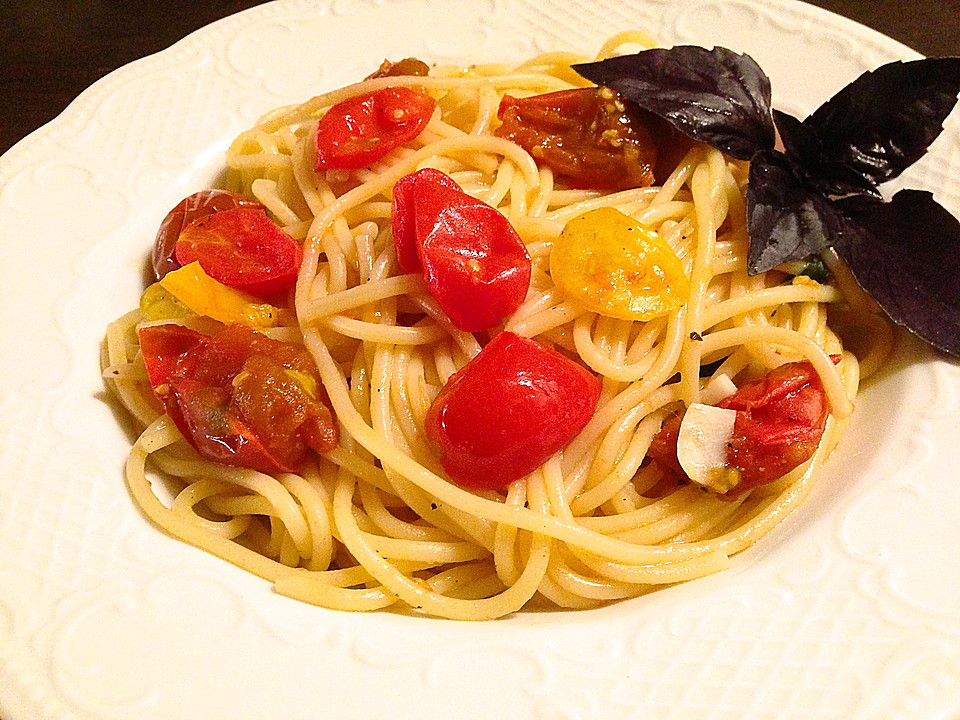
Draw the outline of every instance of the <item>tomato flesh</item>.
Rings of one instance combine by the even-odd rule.
[[[734,429],[727,452],[727,467],[737,470],[739,481],[724,497],[735,497],[755,487],[777,480],[812,457],[821,440],[829,410],[826,394],[818,374],[808,361],[784,364],[762,377],[743,385],[737,392],[721,401],[717,406],[736,411]],[[681,421],[680,416],[674,415],[667,419],[649,447],[647,455],[663,469],[676,477],[685,477],[684,472],[677,459],[677,443]],[[832,356],[836,363],[840,356]]]
[[[531,275],[531,259],[522,241],[505,217],[493,207],[465,193],[452,179],[436,170],[425,169],[401,178],[395,186],[392,217],[394,239],[400,264],[407,273],[421,270],[431,294],[457,328],[470,332],[478,332],[495,326],[519,307],[526,295]]]
[[[646,321],[673,311],[686,302],[689,294],[689,282],[681,262],[668,243],[657,234],[615,208],[605,207],[586,212],[568,222],[553,247],[550,257],[551,277],[564,293],[594,312],[610,317]]]
[[[348,99],[331,107],[318,123],[315,139],[317,152],[315,167],[317,171],[332,169],[357,169],[364,168],[381,159],[397,147],[416,138],[428,123],[437,102],[422,90],[397,85]]]
[[[144,327],[138,333],[152,387],[181,432],[203,457],[223,464],[254,469],[270,474],[298,471],[306,459],[308,447],[320,453],[334,448],[339,438],[331,410],[317,394],[322,390],[317,372],[305,349],[273,340],[240,325],[231,325],[208,336],[174,324]]]
[[[208,275],[227,286],[263,298],[270,298],[289,289],[295,284],[302,257],[300,244],[275,224],[261,209],[240,208],[218,212],[195,221],[183,229],[175,246],[176,257],[181,266],[197,261]]]
[[[585,368],[550,348],[508,332],[502,332],[446,383],[430,407],[426,420],[426,434],[439,451],[441,465],[456,484],[468,488],[499,489],[535,470],[576,436],[593,416],[600,395],[600,381]]]
[[[204,336],[200,333],[176,324],[170,323],[145,328],[138,333],[142,355],[151,385],[154,389],[167,383],[176,363],[177,359],[204,341]]]
[[[503,123],[493,133],[516,143],[529,152],[537,161],[546,165],[573,187],[605,189],[622,189],[650,186],[654,181],[654,168],[657,163],[657,149],[650,134],[638,115],[627,106],[617,93],[607,88],[590,87],[565,90],[521,98],[504,95],[498,110],[498,116]]]
[[[195,221],[221,211],[243,208],[265,209],[260,203],[249,200],[229,191],[215,189],[196,192],[183,199],[165,216],[157,232],[152,255],[152,265],[156,279],[160,280],[169,272],[178,269],[183,265],[175,257],[175,246],[183,229]]]
[[[738,494],[751,488],[776,480],[812,457],[818,446],[824,430],[829,407],[821,380],[809,361],[782,365],[763,377],[744,385],[733,395],[720,402],[719,407],[737,410],[734,432],[727,456],[728,465],[740,471],[740,482],[734,490]]]

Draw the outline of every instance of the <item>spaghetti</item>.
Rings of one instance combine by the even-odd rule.
[[[183,438],[150,389],[135,332],[150,321],[137,309],[109,327],[104,352],[105,375],[121,401],[145,428],[131,450],[125,471],[131,494],[147,515],[167,532],[274,582],[278,592],[320,606],[353,611],[405,606],[439,618],[493,619],[527,607],[588,608],[715,572],[786,517],[801,502],[840,435],[862,375],[878,366],[890,346],[890,331],[880,322],[857,360],[828,322],[831,305],[858,316],[858,300],[835,286],[777,271],[748,276],[744,204],[747,164],[695,143],[660,185],[610,192],[566,187],[521,147],[493,134],[502,97],[538,94],[586,85],[569,67],[580,57],[556,52],[511,68],[492,65],[432,68],[429,76],[375,77],[272,113],[235,140],[226,156],[237,191],[262,203],[285,231],[304,244],[293,313],[284,310],[265,335],[308,348],[338,421],[340,441],[332,451],[312,456],[301,472],[268,474],[205,460]],[[502,329],[537,341],[577,360],[603,381],[598,409],[576,438],[532,473],[502,489],[463,489],[448,480],[424,431],[427,410],[441,387]],[[730,498],[674,481],[657,462],[644,461],[652,441],[671,413],[698,402],[716,378],[745,378],[800,359],[813,365],[832,410],[814,457],[777,481]],[[521,305],[501,326],[476,334],[455,328],[419,277],[399,271],[390,227],[392,187],[402,177],[425,167],[442,170],[470,195],[498,209],[518,232],[532,261],[531,284]],[[568,222],[597,208],[615,208],[660,235],[677,254],[690,287],[685,304],[644,322],[604,316],[567,297],[551,277],[550,252]],[[315,171],[313,141],[318,118],[340,101],[396,85],[418,87],[437,100],[437,109],[418,136],[365,169]],[[603,47],[601,57],[628,43],[647,43],[639,34],[622,34]]]

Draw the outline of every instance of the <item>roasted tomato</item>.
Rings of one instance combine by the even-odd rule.
[[[829,408],[822,382],[810,362],[796,362],[780,366],[763,377],[744,385],[733,395],[718,403],[719,407],[737,410],[734,432],[727,458],[729,466],[739,471],[740,479],[733,492],[738,494],[756,486],[776,480],[812,457],[822,437]]]
[[[734,394],[720,402],[717,406],[736,411],[734,430],[727,450],[727,467],[730,471],[731,489],[723,494],[728,497],[735,497],[753,488],[776,480],[810,459],[818,447],[829,411],[829,406],[823,386],[817,373],[809,362],[796,362],[782,365],[759,379],[746,383]],[[649,447],[647,455],[665,470],[679,477],[685,475],[677,459],[677,442],[681,421],[680,416],[672,416],[666,420]]]
[[[209,276],[230,287],[263,298],[269,298],[287,290],[295,284],[302,257],[300,244],[270,220],[263,210],[248,208],[221,211],[194,221],[182,230],[175,246],[176,257],[181,266],[197,261]]]
[[[508,95],[503,97],[497,114],[503,124],[495,130],[495,135],[511,140],[525,149],[538,161],[548,166],[571,186],[604,189],[621,189],[650,186],[654,180],[653,170],[657,163],[657,149],[650,134],[637,113],[627,106],[617,93],[607,88],[594,87],[565,90],[518,99]]]
[[[403,86],[386,88],[348,99],[331,107],[318,123],[316,134],[316,170],[364,168],[381,159],[397,147],[416,138],[428,123],[437,102],[423,91]]]
[[[575,218],[568,223],[555,243],[550,256],[551,275],[555,283],[569,296],[593,311],[610,317],[645,321],[672,312],[686,301],[689,293],[689,283],[679,258],[660,236],[616,209],[607,207],[589,211]]]
[[[441,464],[454,482],[463,487],[499,489],[533,471],[570,442],[583,428],[594,414],[600,393],[600,381],[586,369],[554,350],[509,332],[502,332],[446,383],[430,407],[426,420],[426,434],[439,451]]]
[[[468,195],[450,178],[437,170],[425,169],[400,178],[394,188],[392,227],[399,263],[405,272],[422,271],[429,290],[455,326],[465,331],[476,332],[493,327],[518,308],[526,295],[531,275],[531,260],[523,243],[506,218],[494,208]]]
[[[143,329],[138,333],[141,350],[151,386],[156,389],[166,384],[178,359],[204,341],[205,335],[176,324],[162,324]]]
[[[248,200],[239,195],[223,190],[204,190],[192,194],[181,201],[166,215],[159,228],[155,241],[152,257],[152,265],[157,280],[162,279],[168,272],[181,268],[181,263],[175,258],[175,245],[183,229],[195,221],[221,211],[245,208],[265,209],[260,203]]]
[[[647,450],[646,457],[657,463],[660,469],[674,478],[685,478],[685,473],[679,462],[677,453],[681,416],[675,413],[668,416],[664,421],[660,429],[653,438]]]
[[[385,59],[377,70],[365,79],[372,79],[386,77],[409,76],[428,76],[430,67],[420,59],[410,57],[396,62],[392,62]]]
[[[265,473],[296,472],[303,464],[309,447],[318,452],[330,451],[338,442],[338,432],[330,408],[325,404],[317,370],[305,350],[293,345],[276,341],[240,325],[229,326],[213,334],[205,335],[178,325],[147,326],[139,331],[141,349],[152,387],[181,432],[205,458],[228,465],[254,469]]]

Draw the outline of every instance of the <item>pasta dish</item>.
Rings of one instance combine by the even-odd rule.
[[[890,327],[831,249],[750,273],[751,161],[699,140],[605,86],[597,87],[574,68],[589,59],[558,51],[518,65],[429,66],[414,58],[390,63],[360,82],[269,113],[230,145],[224,189],[197,192],[171,211],[158,234],[152,262],[157,275],[136,308],[110,325],[103,349],[103,370],[111,389],[143,428],[127,460],[126,477],[132,497],[164,531],[273,582],[279,594],[341,611],[398,608],[451,619],[494,619],[525,608],[590,608],[716,572],[787,517],[807,495],[849,420],[861,380],[881,368],[894,340]],[[622,33],[603,45],[598,62],[651,46],[641,33]]]

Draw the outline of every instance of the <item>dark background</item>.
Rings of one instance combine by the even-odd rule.
[[[33,130],[55,117],[84,89],[109,72],[132,61],[164,49],[191,32],[229,14],[260,4],[263,0],[0,0],[0,154]],[[960,0],[810,0],[814,4],[874,28],[926,55],[960,55]]]

